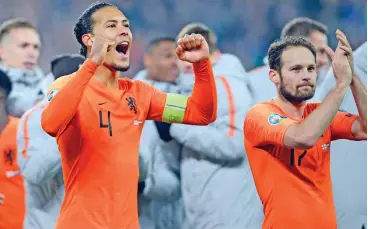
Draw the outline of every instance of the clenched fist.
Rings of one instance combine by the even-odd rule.
[[[111,47],[115,45],[116,41],[116,35],[114,34],[106,34],[102,35],[96,35],[93,40],[90,57],[89,57],[94,63],[98,65],[102,64],[103,61],[108,51],[110,51]]]
[[[179,39],[177,43],[178,43],[178,47],[176,49],[177,56],[178,56],[180,60],[185,61],[192,63],[198,62],[202,60],[206,59],[210,57],[209,48],[207,43],[203,36],[199,34],[195,34],[187,35],[187,33],[184,37]]]

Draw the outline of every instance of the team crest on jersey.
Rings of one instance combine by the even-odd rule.
[[[48,101],[50,102],[56,94],[57,94],[58,90],[52,90],[49,94],[47,98]]]
[[[129,96],[125,99],[127,102],[127,104],[130,110],[135,114],[137,114],[137,110],[138,110],[135,99],[131,96]]]
[[[268,118],[268,123],[271,125],[276,125],[278,124],[283,120],[287,118],[286,116],[283,116],[279,114],[275,113],[271,114]]]
[[[11,166],[13,165],[14,160],[14,156],[13,151],[9,150],[10,151],[6,151],[4,154],[5,163]]]

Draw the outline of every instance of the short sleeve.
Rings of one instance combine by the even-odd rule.
[[[339,111],[336,115],[332,122],[330,127],[331,133],[331,140],[343,139],[347,139],[354,140],[354,136],[353,136],[351,131],[354,121],[360,116],[343,111]]]
[[[255,146],[276,145],[283,146],[285,131],[293,124],[297,122],[282,114],[278,108],[268,104],[258,104],[251,108],[248,112],[244,124],[244,132],[245,140],[250,142],[251,144]]]

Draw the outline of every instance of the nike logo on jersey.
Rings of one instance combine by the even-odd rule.
[[[322,144],[322,146],[321,146],[323,150],[327,150],[330,146],[330,144],[326,143],[328,144]]]

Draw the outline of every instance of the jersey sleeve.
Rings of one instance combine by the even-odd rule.
[[[85,89],[89,82],[98,66],[89,60],[87,60],[73,76],[69,76],[60,78],[53,83],[50,88],[47,96],[49,102],[46,106],[42,114],[42,119],[41,121],[42,127],[45,131],[45,132],[54,137],[60,134],[65,128],[72,119],[77,111]]]
[[[245,140],[250,142],[254,146],[259,147],[257,146],[274,145],[283,146],[284,142],[284,136],[288,128],[297,122],[281,114],[279,110],[270,105],[266,104],[258,104],[249,110],[246,116],[244,124],[244,134]]]
[[[180,123],[198,125],[206,125],[216,120],[217,114],[217,94],[215,82],[210,60],[205,60],[194,64],[193,65],[194,72],[196,77],[193,90],[192,95],[188,97],[182,95],[170,93],[166,94],[150,86],[151,96],[150,106],[147,119],[151,120],[160,121],[171,123]]]
[[[162,120],[163,112],[164,110],[167,97],[167,94],[155,88],[154,87],[144,83],[141,83],[144,85],[145,89],[146,90],[150,91],[151,97],[150,96],[149,110],[147,116],[147,120],[163,121]]]
[[[354,140],[354,137],[351,131],[352,130],[352,126],[354,122],[359,116],[343,111],[338,111],[330,126],[331,134],[331,140],[346,139]]]

